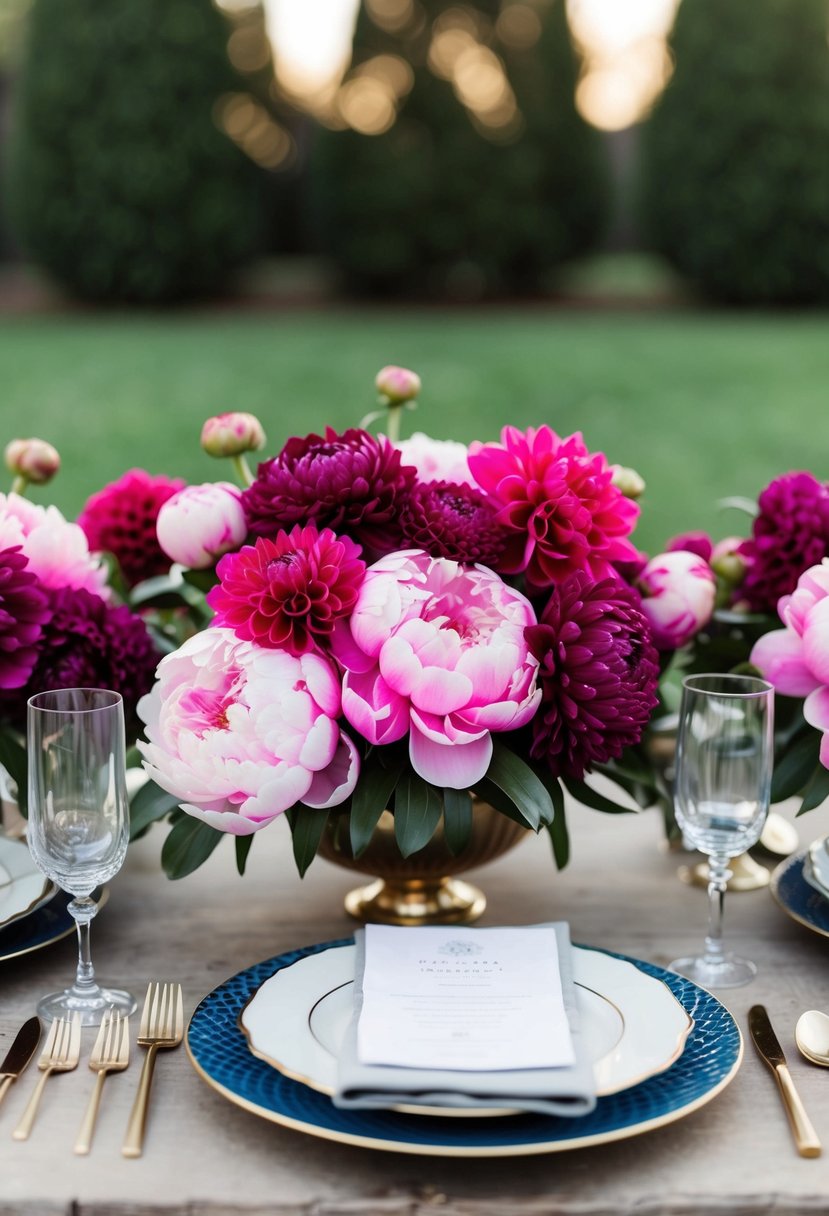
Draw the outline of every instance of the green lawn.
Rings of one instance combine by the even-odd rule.
[[[408,424],[439,437],[495,439],[502,424],[550,424],[562,434],[581,428],[590,447],[603,449],[612,461],[636,466],[649,484],[637,539],[653,551],[674,531],[703,526],[723,535],[745,525],[739,516],[718,514],[716,499],[737,494],[753,497],[772,476],[791,468],[808,468],[826,477],[829,392],[829,319],[823,314],[781,316],[679,311],[621,313],[549,309],[451,311],[380,310],[255,313],[208,311],[160,316],[79,314],[6,318],[0,328],[1,438],[32,434],[51,440],[62,453],[63,469],[51,487],[32,496],[75,514],[88,494],[133,465],[201,481],[226,475],[225,467],[203,456],[197,443],[203,418],[231,408],[255,412],[265,425],[272,451],[290,434],[354,424],[373,406],[372,376],[383,363],[398,362],[419,370],[425,385],[419,412]]]

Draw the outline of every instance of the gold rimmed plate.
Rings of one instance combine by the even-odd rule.
[[[28,847],[24,842],[0,835],[0,932],[16,921],[29,915],[56,895],[57,887],[43,875],[34,862]]]
[[[770,888],[775,901],[790,918],[819,935],[829,938],[829,899],[811,884],[807,876],[811,849],[821,841],[815,841],[812,845],[780,863],[772,874]]]
[[[737,1073],[742,1055],[742,1038],[733,1017],[715,997],[683,977],[639,960],[620,959],[667,988],[693,1026],[675,1063],[639,1083],[600,1097],[594,1111],[584,1117],[554,1117],[524,1113],[521,1117],[443,1118],[387,1110],[371,1111],[340,1110],[329,1096],[252,1055],[238,1021],[243,1009],[268,979],[305,958],[351,943],[337,942],[302,948],[259,963],[231,977],[202,1000],[192,1016],[185,1041],[189,1059],[202,1079],[226,1100],[271,1122],[324,1139],[385,1151],[449,1157],[499,1157],[545,1153],[600,1144],[637,1135],[684,1117],[716,1097]],[[596,952],[611,959],[619,956]]]
[[[75,922],[67,908],[72,896],[56,889],[55,894],[29,914],[0,929],[0,963],[19,958],[57,942],[75,932]],[[93,893],[100,909],[108,899],[109,889],[105,887]]]

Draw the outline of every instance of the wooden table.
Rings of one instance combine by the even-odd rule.
[[[158,1212],[306,1216],[670,1216],[778,1213],[793,1216],[829,1211],[829,1076],[799,1059],[792,1032],[801,1010],[829,1006],[829,942],[791,922],[763,891],[728,897],[726,907],[727,940],[757,960],[761,971],[754,984],[721,995],[745,1033],[748,1006],[759,1001],[768,1005],[805,1103],[826,1146],[826,1156],[811,1161],[797,1157],[773,1080],[748,1043],[739,1075],[711,1104],[670,1126],[611,1145],[555,1154],[488,1161],[415,1157],[339,1145],[279,1127],[231,1105],[196,1076],[183,1049],[159,1056],[144,1157],[122,1159],[120,1145],[139,1074],[138,1050],[127,1073],[108,1078],[94,1147],[88,1159],[75,1157],[71,1148],[94,1079],[86,1065],[95,1032],[85,1031],[81,1069],[49,1081],[31,1140],[13,1143],[11,1134],[36,1079],[34,1067],[12,1089],[0,1113],[0,1216],[141,1216]],[[302,883],[293,872],[286,826],[277,822],[256,839],[245,878],[237,878],[230,841],[223,843],[203,869],[173,884],[160,873],[158,856],[165,829],[159,826],[134,847],[93,930],[93,954],[100,978],[143,993],[149,977],[182,981],[188,1015],[202,997],[231,973],[290,948],[340,937],[350,931],[341,898],[354,881],[349,874],[318,860]],[[530,923],[560,917],[570,920],[574,941],[606,947],[661,964],[701,945],[706,919],[705,893],[676,881],[677,857],[661,850],[657,814],[612,817],[576,808],[570,814],[575,859],[562,875],[555,874],[546,838],[533,838],[480,874],[490,902],[482,924]],[[0,1058],[41,994],[67,982],[75,964],[72,938],[19,960],[0,964]],[[797,823],[804,842],[829,831],[829,813],[823,808]]]

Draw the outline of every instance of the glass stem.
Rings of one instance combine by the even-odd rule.
[[[76,921],[79,955],[74,990],[80,996],[87,997],[97,991],[98,987],[92,962],[90,936],[91,922],[97,911],[97,904],[89,896],[74,899],[68,904],[68,909]]]
[[[709,899],[709,912],[708,931],[705,939],[704,954],[704,963],[709,966],[721,966],[724,960],[723,933],[723,905],[728,880],[731,875],[728,865],[730,859],[725,856],[710,856],[708,865],[709,873],[708,895]]]

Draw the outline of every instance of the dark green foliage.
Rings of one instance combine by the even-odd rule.
[[[411,89],[399,97],[396,122],[383,134],[361,134],[354,130],[321,133],[316,150],[322,238],[352,289],[378,294],[470,298],[499,294],[531,294],[549,287],[552,271],[595,244],[603,227],[606,203],[605,169],[601,139],[576,113],[574,95],[578,66],[568,29],[564,0],[536,0],[531,7],[484,0],[459,6],[457,0],[414,0],[404,29],[386,29],[377,15],[389,0],[370,0],[360,13],[346,89],[376,55],[398,55],[414,69]],[[464,103],[453,82],[435,68],[434,35],[451,22],[466,23],[476,42],[501,61],[519,114],[515,121],[497,129]],[[502,10],[519,9],[535,20],[539,37],[521,48],[506,36]]]
[[[228,29],[223,15],[207,0],[34,0],[30,18],[9,169],[12,220],[26,252],[74,293],[90,299],[159,302],[214,292],[225,285],[231,271],[257,247],[260,208],[257,171],[213,121],[218,97],[241,86],[226,56]]]
[[[826,0],[683,0],[671,39],[676,66],[675,74],[645,130],[645,217],[653,242],[675,266],[714,299],[739,303],[806,303],[829,300],[829,56]]]

